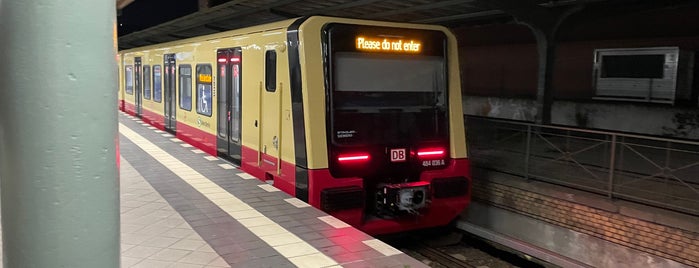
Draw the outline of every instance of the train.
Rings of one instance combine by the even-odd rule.
[[[119,109],[177,137],[209,154],[229,160],[242,170],[311,205],[369,234],[386,234],[448,225],[470,205],[472,181],[466,143],[456,39],[448,29],[442,26],[375,21],[317,16],[286,20],[208,35],[119,51]]]

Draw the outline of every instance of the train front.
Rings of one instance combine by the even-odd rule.
[[[405,28],[390,24],[384,26],[341,23],[328,23],[322,28],[323,60],[325,79],[325,109],[328,173],[309,171],[310,186],[318,193],[310,202],[338,218],[355,226],[370,234],[379,234],[446,225],[466,208],[470,200],[471,179],[466,150],[458,65],[453,36],[442,28],[424,29]]]

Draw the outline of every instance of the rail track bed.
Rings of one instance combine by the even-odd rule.
[[[386,242],[392,245],[407,254],[433,268],[498,268],[521,267],[554,267],[551,265],[543,265],[539,261],[528,259],[521,254],[512,253],[506,249],[466,233],[466,234],[457,231],[449,235],[454,236],[464,235],[461,239],[446,243],[442,242],[435,242],[435,237],[445,234],[436,234],[430,231],[412,233],[399,237],[387,238]]]

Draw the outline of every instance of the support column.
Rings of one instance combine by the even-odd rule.
[[[119,188],[115,146],[118,141],[116,96],[117,90],[115,1],[73,0],[22,0],[18,1],[3,1],[0,7],[0,153],[0,187],[4,267],[119,267],[120,260],[119,239]]]
[[[537,98],[537,108],[536,123],[541,124],[551,124],[551,110],[553,101],[552,86],[555,58],[555,53],[556,45],[553,36],[538,28],[531,28],[536,38],[537,43],[538,61]]]
[[[537,1],[531,0],[474,0],[473,4],[481,7],[501,10],[513,16],[518,23],[528,26],[535,36],[537,43],[538,60],[537,91],[537,108],[536,123],[541,124],[551,124],[551,110],[553,102],[553,90],[552,83],[555,59],[556,41],[556,34],[563,21],[573,14],[583,9],[584,5],[577,5],[559,10],[552,10],[542,6]]]

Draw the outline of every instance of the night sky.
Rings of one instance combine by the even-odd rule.
[[[198,0],[136,0],[123,9],[121,15],[117,18],[119,36],[144,29],[197,11],[198,7]]]

